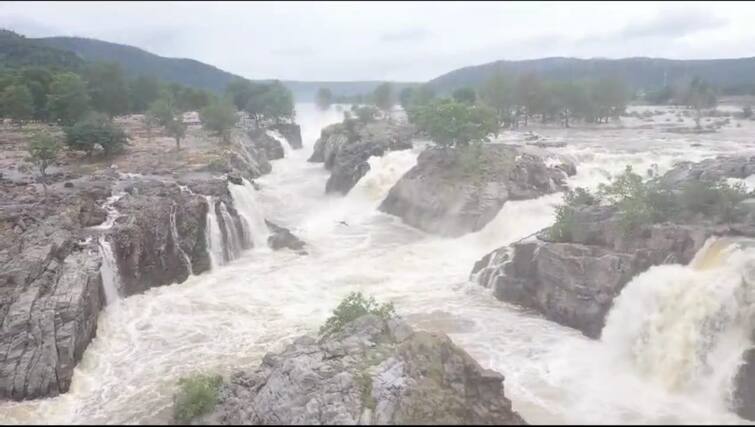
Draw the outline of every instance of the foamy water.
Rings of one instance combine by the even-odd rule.
[[[279,350],[299,334],[314,333],[341,299],[351,291],[361,291],[383,301],[394,301],[397,311],[418,327],[444,331],[484,366],[504,373],[506,392],[516,409],[530,423],[643,423],[742,422],[727,410],[721,398],[698,392],[701,385],[691,381],[666,381],[663,372],[679,369],[681,378],[695,377],[696,366],[657,357],[650,348],[635,352],[635,328],[612,334],[602,342],[590,340],[575,331],[494,299],[489,290],[467,281],[473,263],[490,250],[528,235],[551,224],[560,193],[506,204],[497,217],[481,231],[453,239],[427,235],[376,209],[393,184],[415,163],[418,150],[398,151],[369,161],[371,169],[346,197],[323,194],[328,174],[320,164],[306,163],[321,128],[343,117],[332,108],[322,113],[310,105],[297,105],[297,116],[302,128],[305,149],[288,152],[286,158],[273,162],[273,172],[257,181],[261,188],[248,203],[261,205],[259,212],[293,231],[309,245],[309,256],[300,256],[288,251],[274,252],[257,248],[240,253],[239,257],[179,285],[160,287],[110,304],[99,316],[97,335],[75,371],[70,392],[56,398],[0,405],[0,423],[169,423],[172,398],[178,377],[200,371],[225,373],[258,365],[265,352]],[[599,132],[554,130],[545,136],[576,142],[555,151],[576,160],[579,172],[569,184],[594,187],[632,162],[639,170],[656,164],[661,173],[677,160],[705,158],[744,145],[736,140],[710,142],[694,148],[682,137],[656,142],[657,134],[622,130]],[[671,269],[681,270],[702,289],[692,299],[720,298],[706,283],[707,271],[684,266],[664,266],[638,277],[619,298],[623,301],[656,283],[677,293],[681,283]],[[212,240],[220,234],[217,218],[207,218],[214,223]],[[654,318],[649,305],[637,321]],[[674,329],[658,330],[660,344],[663,334],[675,335]],[[660,323],[675,325],[673,314]],[[647,361],[632,355],[645,353]],[[719,357],[714,349],[711,358]]]

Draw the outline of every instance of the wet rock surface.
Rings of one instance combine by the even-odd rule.
[[[268,245],[274,250],[278,250],[286,248],[290,249],[300,254],[305,255],[308,253],[305,249],[305,243],[292,233],[289,229],[277,225],[266,219],[266,223],[272,234],[268,238]]]
[[[563,189],[567,171],[574,173],[574,168],[548,167],[541,157],[514,146],[499,144],[487,144],[477,147],[467,147],[455,149],[430,148],[421,153],[415,166],[399,180],[379,207],[381,211],[401,217],[404,222],[428,232],[446,236],[456,236],[480,230],[496,216],[506,201],[534,198]]]
[[[341,331],[320,339],[307,336],[299,337],[281,353],[267,353],[258,369],[248,372],[237,372],[220,388],[218,404],[211,413],[195,420],[194,424],[506,424],[525,424],[524,420],[514,411],[504,393],[504,377],[497,372],[485,369],[444,335],[412,330],[406,323],[396,318],[386,321],[374,315],[365,315],[345,325]]]
[[[323,129],[320,137],[315,144],[313,153],[309,160],[311,162],[323,162],[325,168],[331,171],[331,175],[326,183],[326,193],[335,193],[347,194],[359,180],[363,176],[369,171],[370,167],[367,161],[372,156],[381,156],[388,151],[407,149],[412,147],[411,139],[415,131],[411,125],[399,122],[389,122],[383,120],[362,124],[352,119],[332,125]]]

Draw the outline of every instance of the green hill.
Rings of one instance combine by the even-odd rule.
[[[72,52],[51,47],[39,42],[34,39],[30,39],[11,31],[0,29],[0,68],[17,68],[31,66],[38,66],[47,67],[64,70],[74,70],[78,69],[83,65],[84,61]]]

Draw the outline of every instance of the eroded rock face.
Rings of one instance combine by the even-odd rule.
[[[363,176],[369,171],[370,167],[367,161],[372,156],[381,156],[387,151],[407,149],[412,147],[411,138],[415,131],[411,125],[399,122],[377,121],[366,124],[362,124],[354,120],[348,120],[343,123],[331,125],[322,130],[320,139],[316,142],[310,162],[323,162],[326,169],[332,172],[326,184],[326,193],[336,192],[343,194],[347,194],[359,180]]]
[[[421,153],[415,166],[399,180],[379,207],[381,211],[401,217],[405,223],[429,232],[447,236],[456,236],[480,230],[495,217],[506,201],[534,198],[563,189],[563,179],[568,175],[562,168],[546,166],[542,158],[517,147],[499,144],[488,144],[480,147],[477,152],[472,146],[458,149],[430,148]]]
[[[465,352],[456,346],[444,335],[414,331],[400,319],[385,321],[375,315],[366,315],[344,326],[341,332],[319,340],[305,336],[297,339],[282,352],[266,354],[259,368],[252,372],[237,372],[229,382],[221,386],[219,403],[212,413],[200,419],[195,423],[247,424],[524,424],[522,418],[512,410],[510,401],[504,396],[503,375],[483,368]]]
[[[3,217],[0,223],[0,238],[3,242],[0,252],[0,356],[0,397],[17,400],[57,395],[68,390],[75,365],[81,357],[87,345],[95,335],[97,314],[104,303],[99,272],[100,258],[91,245],[79,245],[76,231],[79,205],[65,206],[57,205],[62,214],[49,216],[40,223],[28,220],[27,214],[11,215],[3,208]],[[39,215],[39,207],[33,210]]]
[[[264,152],[268,160],[276,160],[284,157],[284,149],[280,141],[267,134],[264,128],[263,129],[249,131],[249,135],[258,150],[260,150]]]

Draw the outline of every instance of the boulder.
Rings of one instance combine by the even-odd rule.
[[[563,189],[566,172],[558,167],[546,165],[541,157],[514,146],[499,144],[486,144],[476,148],[472,146],[456,149],[428,148],[420,154],[416,165],[399,180],[379,207],[381,211],[401,217],[405,223],[429,232],[447,236],[456,236],[480,230],[496,216],[506,201],[534,198]]]
[[[336,192],[346,195],[353,187],[370,169],[368,159],[372,156],[381,156],[387,151],[406,149],[412,148],[411,139],[414,133],[414,128],[409,124],[398,122],[389,122],[383,120],[362,124],[355,120],[348,120],[344,122],[329,126],[322,130],[320,139],[316,142],[310,162],[323,162],[326,169],[332,172],[326,184],[326,193]]]
[[[400,319],[385,320],[374,315],[365,315],[345,325],[340,332],[318,339],[306,336],[297,339],[281,352],[266,354],[259,368],[250,372],[238,372],[232,375],[230,381],[220,386],[218,402],[210,414],[194,420],[195,424],[512,424],[524,424],[523,419],[514,411],[504,393],[503,375],[483,368],[445,335],[414,331]]]
[[[267,134],[266,129],[259,129],[257,130],[253,130],[249,132],[249,136],[253,141],[256,148],[260,151],[264,152],[268,160],[276,160],[284,157],[284,149],[280,141]]]
[[[300,149],[303,147],[302,140],[301,129],[300,125],[293,123],[282,123],[278,124],[273,124],[270,128],[279,132],[288,142],[292,149]]]
[[[300,254],[306,255],[307,253],[305,249],[305,243],[296,236],[288,229],[277,225],[266,219],[266,223],[272,234],[268,238],[268,245],[274,250],[279,250],[285,248],[290,249]]]

